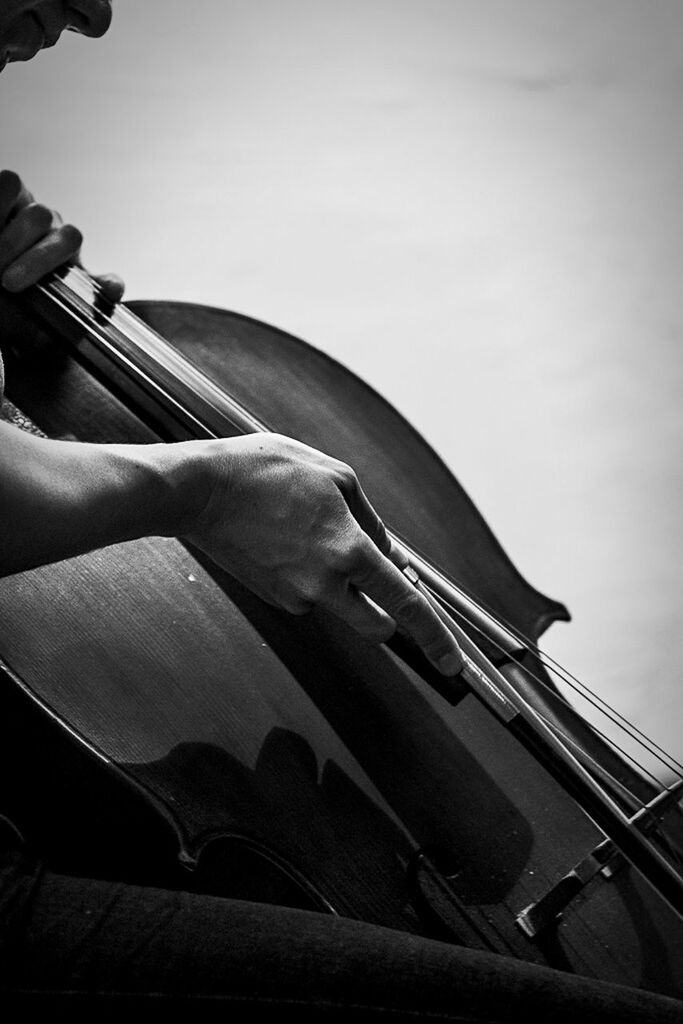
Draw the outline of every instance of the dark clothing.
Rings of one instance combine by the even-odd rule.
[[[231,899],[59,875],[45,869],[26,852],[8,824],[2,830],[5,847],[0,874],[1,943],[0,1006],[3,1010],[64,1012],[70,1020],[122,1020],[125,1013],[144,1013],[144,1021],[166,1019],[170,1011],[189,1010],[193,1021],[276,1019],[290,1013],[296,1020],[415,1021],[509,1022],[514,1021],[595,1024],[683,1024],[683,1003],[646,992],[595,981],[501,957],[325,914]]]

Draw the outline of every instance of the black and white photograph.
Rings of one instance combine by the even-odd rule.
[[[683,1024],[683,1],[663,0],[0,0],[0,1008],[8,1022],[32,1012],[70,1021],[160,1021],[184,1011],[195,1021],[446,1022],[480,1024]]]

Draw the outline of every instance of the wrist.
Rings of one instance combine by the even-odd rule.
[[[10,424],[0,423],[0,479],[4,498],[0,506],[0,576],[85,553],[93,549],[146,536],[181,536],[199,515],[213,491],[212,475],[208,469],[210,442],[194,441],[171,444],[137,445],[95,444],[41,438]]]
[[[112,455],[124,459],[129,494],[126,501],[133,517],[129,526],[130,538],[144,536],[158,536],[179,537],[189,532],[209,500],[213,487],[213,480],[209,468],[208,441],[188,441],[163,444],[124,446],[112,446]]]

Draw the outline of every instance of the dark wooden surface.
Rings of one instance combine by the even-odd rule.
[[[298,868],[343,913],[418,931],[428,928],[414,910],[405,869],[421,847],[446,849],[458,866],[457,891],[469,910],[514,955],[665,991],[683,949],[680,925],[628,868],[608,883],[599,877],[567,913],[546,943],[531,945],[514,926],[514,914],[541,895],[600,839],[598,831],[530,756],[470,696],[452,706],[387,649],[367,645],[339,623],[316,614],[295,621],[263,604],[225,575],[201,563],[177,541],[149,538],[6,579],[0,583],[1,655],[27,690],[12,691],[16,714],[31,717],[33,695],[43,707],[35,734],[46,733],[35,760],[49,771],[46,786],[58,786],[63,761],[50,766],[48,754],[64,742],[63,722],[104,759],[92,763],[118,793],[111,805],[111,826],[119,830],[107,870],[115,870],[145,838],[140,795],[149,794],[150,835],[162,834],[159,878],[168,877],[167,842],[186,858],[200,857],[217,835],[236,831],[270,847]],[[174,341],[197,356],[197,333],[207,337],[223,372],[248,393],[238,397],[267,405],[269,422],[354,463],[360,473],[381,463],[382,474],[366,486],[389,523],[426,530],[416,541],[430,557],[464,552],[463,571],[474,575],[489,531],[482,521],[464,535],[455,525],[469,500],[415,433],[365,387],[330,363],[290,337],[229,314],[208,311],[204,322],[194,307],[144,310],[168,334],[167,316],[177,325]],[[41,408],[28,409],[48,433],[70,431],[99,440],[132,439],[139,428],[127,411],[87,383],[69,360],[43,361],[39,351],[14,366],[15,400],[28,402],[42,376]],[[89,791],[81,815],[65,814],[81,826],[48,836],[52,856],[61,863],[76,858],[83,835],[106,862],[107,811]],[[331,385],[326,438],[316,433],[311,414]],[[231,890],[218,857],[206,886]],[[503,556],[502,567],[520,594],[531,590]],[[62,809],[78,797],[78,786],[47,815],[57,828]],[[126,818],[126,779],[135,784],[134,814]],[[27,821],[28,832],[46,841],[45,826]],[[31,760],[31,752],[22,747],[15,759]],[[278,368],[278,352],[289,367],[288,374]],[[426,529],[427,509],[436,529]]]

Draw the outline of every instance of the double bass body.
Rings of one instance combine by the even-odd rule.
[[[266,605],[229,576],[175,540],[152,538],[113,547],[0,581],[1,656],[8,707],[36,734],[35,750],[16,750],[7,736],[19,788],[29,786],[45,820],[21,822],[27,833],[48,832],[56,863],[98,859],[105,871],[228,894],[279,899],[472,945],[594,976],[682,996],[683,921],[627,863],[594,876],[535,940],[523,935],[515,920],[522,909],[539,900],[604,838],[580,807],[494,717],[457,683],[448,691],[389,647],[375,647],[321,612],[295,618]],[[130,303],[130,308],[266,424],[353,464],[371,501],[393,530],[533,641],[566,611],[521,578],[460,485],[421,437],[382,398],[337,363],[290,335],[230,312],[182,303]],[[150,441],[159,430],[130,410],[119,380],[102,383],[38,332],[33,345],[19,344],[7,370],[11,398],[47,433],[97,441]],[[32,323],[16,310],[18,335]]]

